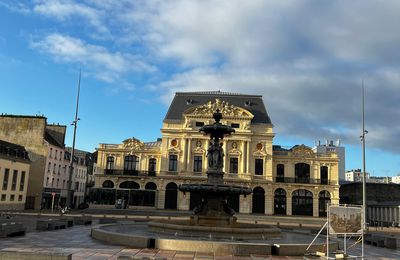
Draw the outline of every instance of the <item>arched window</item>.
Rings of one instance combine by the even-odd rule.
[[[102,187],[105,188],[114,188],[114,184],[111,180],[107,180],[103,182]]]
[[[148,182],[147,184],[146,182],[145,189],[148,190],[157,190],[157,185],[153,182]]]
[[[133,181],[126,181],[122,182],[119,186],[119,188],[128,189],[139,189],[140,187],[141,186],[137,183]]]
[[[276,182],[284,182],[284,164],[279,164],[277,165],[276,174]]]
[[[279,188],[275,190],[274,195],[274,214],[281,214],[286,215],[286,192],[284,189],[280,188]]]
[[[312,216],[313,214],[313,195],[310,191],[303,189],[298,189],[300,190],[295,190],[292,194],[292,215],[307,215]]]
[[[295,182],[298,183],[310,183],[310,165],[305,163],[298,163],[296,164],[295,165]]]
[[[320,178],[321,184],[328,184],[328,167],[326,166],[321,166],[320,169]]]
[[[263,188],[261,187],[255,187],[253,191],[252,209],[252,213],[258,213],[265,214],[265,192]]]
[[[330,193],[328,191],[324,190],[319,193],[319,216],[322,217],[326,217],[327,215],[327,204],[330,203],[331,199]]]
[[[165,201],[164,208],[167,209],[177,209],[177,195],[178,187],[175,183],[171,182],[167,184],[165,194]]]
[[[125,156],[124,161],[124,174],[131,175],[137,175],[138,168],[139,164],[139,159],[137,156],[133,155],[127,155],[129,156]]]

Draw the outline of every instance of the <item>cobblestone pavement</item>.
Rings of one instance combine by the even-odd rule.
[[[73,259],[78,260],[84,259],[89,260],[116,259],[122,255],[129,255],[137,257],[157,258],[178,259],[200,259],[204,260],[209,259],[274,259],[320,259],[315,257],[297,257],[281,256],[253,255],[249,257],[243,257],[228,255],[214,255],[211,253],[188,252],[172,251],[153,249],[137,249],[105,244],[90,237],[90,231],[92,226],[74,226],[74,227],[62,230],[41,232],[30,232],[21,237],[3,238],[0,239],[0,250],[12,250],[36,252],[42,251],[47,252],[57,252],[72,253]],[[367,255],[366,259],[376,259],[380,260],[389,259],[400,259],[400,251],[393,250],[365,245],[366,256]],[[360,255],[360,249],[355,249],[351,253]]]

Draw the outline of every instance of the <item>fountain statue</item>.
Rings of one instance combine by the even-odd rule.
[[[224,154],[222,144],[221,142],[224,137],[232,134],[235,130],[230,126],[221,124],[222,115],[218,109],[213,115],[215,121],[213,124],[203,126],[199,131],[210,136],[209,147],[207,153],[208,170],[207,171],[207,184],[183,184],[178,188],[183,192],[197,193],[201,198],[201,203],[194,208],[194,215],[191,219],[194,224],[203,225],[231,225],[236,222],[236,218],[233,216],[235,212],[229,205],[227,202],[230,195],[238,195],[242,194],[247,195],[251,193],[251,188],[237,186],[225,185],[223,179],[223,161]]]

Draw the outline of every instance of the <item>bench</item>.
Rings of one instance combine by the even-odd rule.
[[[67,221],[63,220],[53,219],[48,219],[44,220],[37,220],[36,225],[36,230],[43,231],[48,231],[52,230],[65,229],[67,226]]]
[[[74,224],[77,225],[91,225],[92,223],[92,216],[89,216],[84,215],[80,216],[74,217]]]
[[[0,237],[4,238],[5,237],[21,235],[25,235],[26,231],[26,227],[21,223],[17,222],[4,222],[0,224]]]

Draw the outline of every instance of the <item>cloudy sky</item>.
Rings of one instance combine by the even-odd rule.
[[[346,169],[361,168],[360,130],[361,124],[361,85],[363,79],[366,90],[367,170],[375,175],[396,175],[400,173],[400,1],[316,1],[243,1],[221,0],[217,1],[97,0],[36,0],[30,1],[0,0],[0,73],[1,81],[0,111],[12,114],[44,114],[50,121],[69,125],[73,118],[77,81],[80,67],[83,73],[77,148],[92,150],[100,143],[117,143],[131,135],[147,142],[160,136],[161,123],[175,91],[217,90],[262,95],[275,128],[276,136],[275,143],[290,146],[301,143],[313,145],[315,140],[340,139],[346,147]],[[72,128],[68,130],[67,145],[71,145]]]

